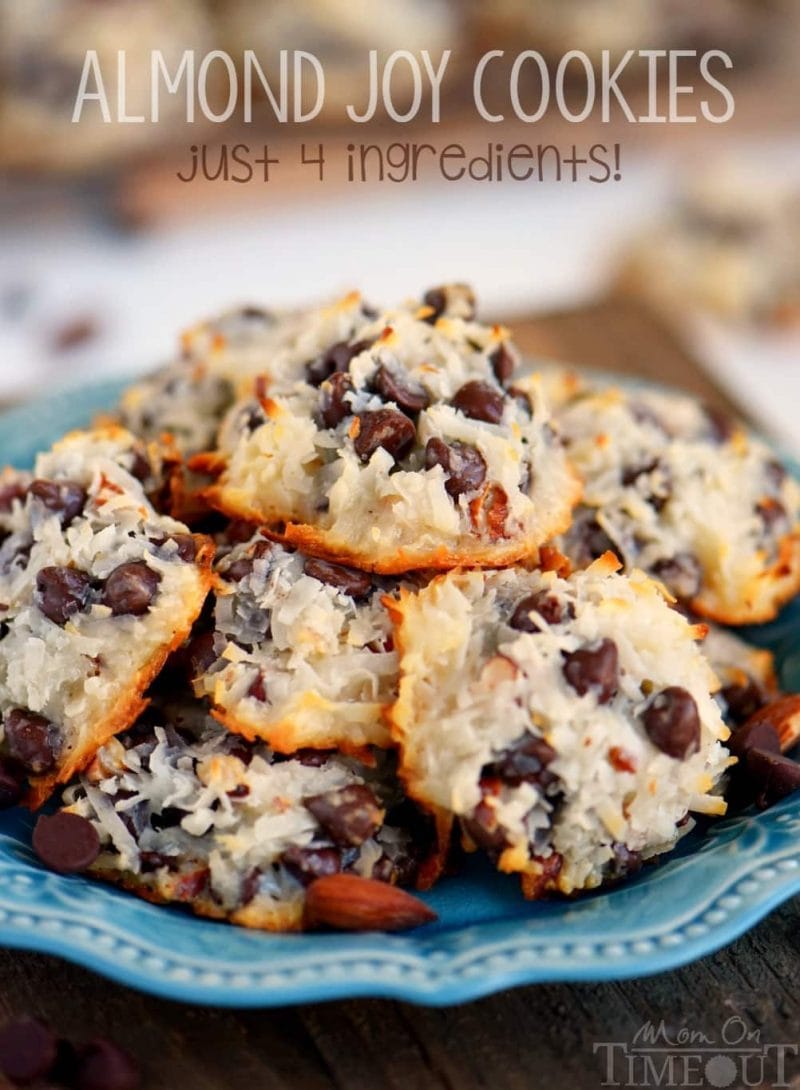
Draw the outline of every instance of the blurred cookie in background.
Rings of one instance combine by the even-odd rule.
[[[175,76],[184,50],[193,49],[202,53],[212,48],[213,39],[206,5],[196,0],[27,0],[0,0],[0,167],[77,172],[98,167],[171,139],[185,122],[186,108],[185,83],[178,94],[161,94],[159,123],[150,122],[150,71],[152,50],[160,50],[171,77]],[[79,123],[72,120],[87,51],[95,49],[112,120],[104,123],[99,102],[87,100]],[[116,120],[119,88],[118,52],[125,53],[125,111],[129,116],[145,115],[145,123],[120,123]],[[88,90],[96,91],[96,81],[90,77]]]
[[[750,58],[776,39],[790,10],[785,0],[705,0],[704,4],[689,0],[562,0],[495,0],[490,4],[476,5],[474,17],[482,48],[529,48],[538,50],[547,58],[558,59],[571,50],[582,50],[598,63],[602,50],[608,50],[617,55],[626,50],[685,48],[729,50],[739,61]]]
[[[367,63],[370,49],[378,50],[381,66],[394,51],[407,50],[417,54],[424,49],[428,51],[435,70],[445,48],[454,51],[447,70],[454,69],[463,55],[462,5],[454,0],[399,0],[377,3],[372,0],[248,0],[217,0],[216,9],[222,47],[239,59],[245,49],[254,50],[265,73],[278,71],[280,50],[303,50],[315,54],[325,71],[325,100],[321,118],[347,122],[345,107],[350,104],[360,113],[366,109],[369,83]],[[401,100],[411,102],[414,87],[408,65],[398,62],[393,69],[392,85],[398,110]],[[313,109],[315,96],[312,79],[303,103],[304,110]]]
[[[730,322],[772,326],[797,326],[800,322],[800,191],[767,178],[757,179],[729,167],[719,166],[684,189],[660,223],[653,225],[634,241],[623,260],[618,285],[622,292],[643,298],[677,319],[693,312],[706,312]]]

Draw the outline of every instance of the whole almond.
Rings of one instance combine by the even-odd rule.
[[[304,923],[307,928],[330,927],[342,930],[373,930],[396,931],[414,928],[437,919],[436,913],[423,902],[412,895],[387,883],[350,874],[337,874],[321,877],[312,882],[306,892]]]
[[[769,724],[774,727],[778,734],[781,752],[785,753],[796,745],[800,739],[800,694],[783,694],[771,701],[758,710],[747,720],[745,725],[758,724]]]

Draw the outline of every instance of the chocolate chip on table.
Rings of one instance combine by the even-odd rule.
[[[298,881],[305,885],[317,878],[325,875],[339,873],[341,866],[341,854],[337,848],[329,847],[313,847],[301,848],[292,844],[281,858],[281,862]]]
[[[489,361],[491,365],[496,378],[501,385],[505,385],[507,381],[511,378],[515,368],[515,361],[514,357],[505,344],[501,343],[489,357]]]
[[[57,812],[51,816],[43,815],[39,817],[35,826],[32,839],[34,851],[45,866],[61,874],[79,873],[86,870],[98,856],[100,848],[99,837],[96,828],[85,818],[75,813]]]
[[[647,735],[656,747],[669,756],[681,760],[687,758],[699,749],[700,739],[700,718],[695,700],[686,689],[676,686],[671,686],[654,695],[642,713],[642,722]]]
[[[498,424],[502,420],[505,402],[502,393],[487,383],[477,380],[472,380],[462,385],[451,400],[451,404],[468,418],[493,424]]]
[[[373,378],[372,385],[384,400],[394,402],[400,409],[412,414],[419,413],[429,405],[429,396],[423,387],[406,376],[402,376],[381,363]]]
[[[700,590],[702,578],[702,571],[699,559],[692,552],[679,552],[672,557],[659,559],[651,565],[651,571],[667,588],[678,599],[687,600],[696,596]]]
[[[354,448],[356,453],[364,462],[368,462],[371,457],[379,448],[384,448],[397,462],[407,454],[413,445],[416,435],[414,426],[407,416],[397,410],[387,409],[380,409],[375,411],[363,413],[357,418],[359,422],[359,430],[354,440]]]
[[[565,654],[562,670],[567,682],[580,696],[593,691],[596,695],[599,703],[604,704],[611,700],[618,686],[618,651],[615,643],[606,637],[599,641]]]
[[[95,1039],[82,1048],[80,1054],[76,1082],[77,1090],[136,1090],[141,1084],[141,1076],[137,1065],[127,1053],[114,1043],[104,1039]]]
[[[378,831],[383,819],[383,812],[370,788],[362,784],[353,784],[337,790],[306,798],[303,803],[323,829],[338,845],[358,847]]]
[[[49,620],[58,625],[65,625],[71,616],[84,610],[89,600],[91,592],[91,578],[87,573],[73,568],[53,566],[43,568],[37,573],[35,601],[39,609]]]
[[[342,372],[346,371],[352,359],[359,355],[373,344],[373,340],[363,340],[351,344],[346,341],[338,342],[331,346],[323,353],[314,360],[308,363],[305,368],[306,380],[311,386],[319,386],[336,372]]]
[[[49,1075],[56,1064],[58,1044],[55,1034],[44,1023],[32,1018],[24,1018],[9,1022],[0,1028],[0,1071],[7,1078],[19,1085],[28,1085]]]
[[[121,565],[112,571],[106,580],[102,593],[101,600],[103,604],[109,607],[114,615],[141,615],[147,612],[156,594],[161,578],[160,574],[152,569],[143,561],[134,561]]]
[[[352,407],[344,400],[347,392],[353,389],[351,380],[347,374],[337,372],[330,376],[323,385],[320,409],[320,419],[324,426],[329,429],[334,428],[343,420],[352,413]]]
[[[781,749],[780,736],[774,725],[764,719],[756,719],[741,726],[734,730],[726,744],[731,753],[743,760],[751,749],[759,749],[766,752],[779,753]]]
[[[17,761],[0,758],[0,810],[11,808],[19,803],[24,794],[26,782],[23,770]]]
[[[52,480],[37,478],[29,485],[29,493],[41,502],[44,507],[50,511],[60,515],[62,527],[68,526],[77,515],[83,510],[87,497],[86,492],[81,485],[76,482],[68,480]]]
[[[329,585],[356,599],[366,597],[371,591],[373,587],[371,576],[367,573],[359,571],[317,558],[307,557],[304,563],[304,573],[309,576]]]
[[[59,728],[43,716],[26,709],[14,708],[6,714],[3,724],[6,748],[11,759],[17,762],[28,772],[35,775],[40,775],[51,771],[55,766],[62,747],[62,737]]]
[[[574,618],[574,608],[571,602],[564,602],[546,591],[542,590],[525,597],[518,603],[508,622],[511,628],[525,632],[538,632],[540,628],[535,619],[531,617],[531,613],[536,613],[550,624],[558,624],[566,618]]]
[[[425,450],[425,468],[430,469],[437,465],[441,466],[445,474],[445,488],[449,495],[454,499],[463,494],[476,491],[483,485],[486,475],[486,463],[480,452],[473,446],[456,441],[449,444],[438,438],[434,437],[428,440]]]
[[[756,803],[759,808],[763,809],[779,801],[800,788],[800,765],[788,757],[760,748],[751,748],[746,753],[746,775],[756,790]]]
[[[496,777],[507,784],[517,786],[525,782],[543,788],[556,781],[557,777],[546,768],[557,756],[556,751],[544,740],[527,731],[503,750],[491,763],[482,769],[482,776]]]

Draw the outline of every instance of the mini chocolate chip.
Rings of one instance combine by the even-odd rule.
[[[504,399],[502,394],[487,383],[473,379],[461,386],[452,399],[450,404],[469,418],[497,425],[502,420],[504,408]]]
[[[650,701],[642,713],[642,722],[647,735],[656,747],[669,756],[680,760],[685,759],[698,750],[700,742],[700,720],[696,702],[690,693],[682,687],[672,686],[657,693]]]
[[[29,490],[30,494],[40,501],[50,511],[60,515],[62,527],[68,526],[72,521],[83,509],[87,498],[87,494],[81,485],[73,481],[67,480],[59,480],[35,479],[31,484]]]
[[[92,823],[78,814],[61,811],[49,816],[43,815],[39,817],[34,828],[32,841],[34,850],[41,861],[49,868],[59,873],[65,874],[85,871],[97,858],[100,848],[98,832]]]
[[[475,844],[492,854],[502,851],[507,845],[507,831],[498,821],[495,808],[490,806],[483,799],[477,806],[470,817],[461,819],[462,828]]]
[[[204,674],[211,667],[218,657],[214,647],[215,634],[212,630],[193,635],[183,651],[188,680],[192,681]]]
[[[382,364],[378,368],[373,379],[374,388],[384,400],[396,403],[399,408],[411,414],[415,414],[425,409],[429,404],[429,398],[427,393],[421,385],[412,381],[408,376],[398,374]]]
[[[463,494],[477,491],[483,485],[486,475],[486,463],[480,452],[473,446],[456,441],[449,444],[438,438],[434,437],[428,440],[425,450],[425,468],[430,469],[437,465],[441,466],[445,474],[445,490],[454,500]]]
[[[21,481],[12,481],[0,486],[0,511],[7,512],[11,510],[15,500],[23,502],[27,494],[28,486]]]
[[[640,476],[651,473],[659,466],[659,460],[655,458],[645,462],[626,467],[621,470],[621,483],[626,487],[630,486],[636,482]]]
[[[757,788],[756,804],[763,809],[777,802],[800,788],[800,765],[784,755],[759,748],[752,748],[747,751],[746,760],[746,773]]]
[[[351,344],[346,341],[338,342],[331,346],[323,353],[314,360],[305,365],[306,380],[310,385],[319,386],[334,373],[346,371],[352,359],[359,355],[373,344],[373,340],[364,340]]]
[[[507,381],[511,378],[515,368],[515,361],[514,357],[505,344],[501,343],[495,351],[489,356],[489,360],[496,378],[501,385],[505,385]]]
[[[320,418],[325,428],[334,428],[343,420],[352,413],[352,407],[344,399],[347,392],[353,389],[349,375],[338,372],[333,374],[323,383],[320,410]]]
[[[557,779],[555,775],[547,770],[547,766],[554,760],[557,755],[555,750],[544,740],[526,731],[489,764],[482,769],[482,776],[495,776],[508,784],[515,786],[525,782],[544,788]]]
[[[425,305],[433,309],[433,313],[424,319],[429,324],[433,325],[444,312],[446,308],[447,302],[446,294],[444,290],[440,288],[434,288],[427,291],[423,297],[423,301]]]
[[[255,677],[253,681],[250,685],[247,691],[247,696],[252,698],[262,703],[266,703],[268,699],[267,691],[263,674],[260,671]]]
[[[611,639],[603,638],[599,642],[591,644],[564,655],[563,673],[568,683],[581,696],[591,691],[595,693],[599,703],[604,704],[611,700],[618,686],[618,653],[616,645]]]
[[[303,803],[323,829],[337,844],[358,847],[377,832],[383,820],[383,812],[370,788],[362,784],[353,784],[337,790],[306,798]]]
[[[765,476],[769,482],[776,490],[781,488],[788,475],[785,467],[776,459],[772,459],[767,462],[764,467]]]
[[[538,614],[550,624],[557,624],[564,620],[565,616],[573,619],[575,615],[574,608],[571,602],[564,602],[546,591],[541,590],[525,597],[519,602],[509,620],[509,626],[519,631],[530,632],[540,631],[540,627],[530,613]]]
[[[270,326],[274,324],[276,319],[275,315],[270,311],[258,305],[244,305],[239,309],[239,314],[244,320],[255,322],[259,324]]]
[[[331,586],[356,599],[363,598],[370,594],[373,586],[371,576],[367,573],[348,568],[325,560],[309,557],[304,561],[304,570],[305,574]]]
[[[249,557],[239,557],[223,569],[221,573],[224,579],[231,582],[240,582],[251,574],[253,570],[253,559]]]
[[[25,784],[24,772],[18,762],[0,757],[0,810],[7,809],[18,804],[24,794]]]
[[[0,1070],[7,1078],[20,1085],[27,1085],[45,1077],[51,1072],[56,1063],[58,1044],[56,1036],[48,1027],[38,1020],[29,1018],[12,1020],[0,1028]]]
[[[133,448],[131,452],[131,465],[129,471],[132,476],[143,484],[152,474],[152,468],[149,460],[143,452],[137,448]]]
[[[768,702],[768,695],[760,685],[752,678],[748,678],[743,683],[733,683],[723,687],[720,692],[726,706],[726,718],[735,724],[742,724]]]
[[[3,722],[7,750],[10,757],[21,765],[29,773],[39,775],[49,772],[55,767],[63,742],[59,728],[43,716],[26,709],[14,708],[7,713]]]
[[[152,569],[143,561],[134,561],[121,565],[112,571],[106,580],[101,599],[102,603],[110,608],[115,616],[122,615],[141,615],[147,612],[156,594],[161,578],[160,574]]]
[[[776,526],[787,521],[787,514],[786,509],[781,502],[773,498],[770,498],[760,502],[756,506],[756,511],[760,518],[765,528],[770,531],[774,530]]]
[[[576,542],[581,558],[581,563],[586,563],[598,558],[608,551],[616,552],[616,546],[608,534],[595,518],[585,516],[580,519],[576,519],[574,525],[574,531]]]
[[[71,616],[84,610],[91,594],[91,577],[81,570],[66,567],[48,566],[37,572],[35,602],[39,609],[49,620],[58,625],[64,625]]]
[[[293,844],[284,853],[280,861],[293,876],[305,886],[316,878],[326,875],[339,873],[341,866],[341,857],[340,852],[337,848],[329,847],[316,847],[301,848]]]
[[[780,737],[775,726],[766,720],[762,719],[747,723],[734,730],[727,743],[728,750],[736,756],[743,760],[752,748],[774,753],[780,753]]]
[[[176,806],[166,806],[158,813],[152,813],[150,817],[150,824],[153,829],[158,832],[168,828],[174,828],[178,826],[186,815],[186,811]]]
[[[183,561],[188,563],[194,561],[196,556],[196,542],[193,535],[188,533],[175,533],[163,538],[156,539],[152,539],[152,543],[158,547],[162,547],[169,542],[174,542],[177,547],[175,551],[170,550],[171,555],[176,555]]]
[[[76,1085],[78,1090],[136,1090],[142,1084],[139,1070],[133,1059],[117,1045],[105,1039],[94,1039],[81,1050]]]
[[[622,843],[614,842],[611,846],[613,856],[607,865],[605,876],[608,880],[615,881],[626,877],[640,870],[643,863],[641,852],[630,849]]]
[[[366,463],[379,448],[384,448],[397,462],[407,454],[413,445],[416,435],[414,426],[407,416],[397,410],[382,409],[364,413],[359,416],[359,430],[354,442],[355,453]]]
[[[680,552],[669,558],[663,558],[654,562],[651,567],[651,572],[664,583],[669,591],[679,599],[687,600],[696,596],[700,589],[702,577],[702,572],[699,560],[692,552]]]

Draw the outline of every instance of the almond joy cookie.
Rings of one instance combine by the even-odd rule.
[[[390,620],[381,598],[393,589],[391,581],[289,550],[256,534],[251,540],[235,546],[218,564],[216,602],[212,630],[194,637],[188,655],[197,694],[209,697],[215,716],[229,728],[250,738],[261,738],[278,752],[289,753],[304,747],[323,749],[336,748],[355,754],[369,745],[391,745],[383,714],[396,695],[398,659],[393,644]]]
[[[306,382],[271,386],[260,399],[245,402],[233,409],[220,431],[219,451],[209,459],[221,475],[205,496],[222,512],[268,526],[274,536],[309,553],[377,572],[398,573],[419,568],[448,568],[459,563],[486,565],[506,563],[535,555],[539,545],[567,526],[578,489],[536,382],[530,379],[523,390],[509,385],[516,358],[503,330],[445,312],[446,294],[428,293],[427,303],[414,312],[398,311],[382,315],[328,367],[307,371]]]
[[[91,850],[81,859],[70,859],[82,845],[54,837],[51,853],[46,842],[43,859],[56,869],[80,865],[99,878],[115,882],[152,901],[186,903],[195,913],[267,930],[294,930],[302,927],[306,887],[317,878],[344,873],[399,884],[412,884],[430,839],[423,818],[401,800],[397,782],[385,764],[374,769],[337,754],[303,754],[291,759],[277,757],[261,743],[249,744],[190,707],[188,712],[159,719],[156,709],[154,725],[143,722],[106,745],[64,797],[66,813],[84,820],[70,831],[73,841],[84,840]]]
[[[621,558],[627,569],[639,567],[660,579],[675,597],[700,615],[728,624],[759,623],[773,618],[781,606],[800,589],[800,488],[766,445],[723,416],[683,394],[638,389],[574,390],[557,416],[570,458],[583,480],[584,492],[572,525],[558,546],[577,566],[584,566],[610,548]]]
[[[722,814],[726,805],[717,792],[720,778],[731,760],[723,744],[729,733],[712,694],[716,679],[695,641],[703,634],[667,604],[657,584],[640,572],[616,574],[616,559],[610,554],[565,580],[552,571],[455,572],[436,578],[416,596],[405,592],[389,608],[396,618],[401,667],[399,698],[391,713],[393,735],[401,748],[400,774],[410,795],[436,814],[441,837],[446,837],[453,818],[459,818],[467,842],[486,849],[502,871],[519,873],[527,897],[593,888],[672,848],[690,826],[689,813]]]
[[[36,461],[33,477],[4,511],[0,564],[0,792],[7,805],[24,798],[31,806],[42,804],[57,783],[65,781],[88,762],[98,747],[133,721],[144,705],[142,694],[171,651],[185,639],[210,587],[211,541],[188,533],[183,524],[157,514],[147,499],[140,479],[149,475],[141,445],[119,428],[70,433]]]

